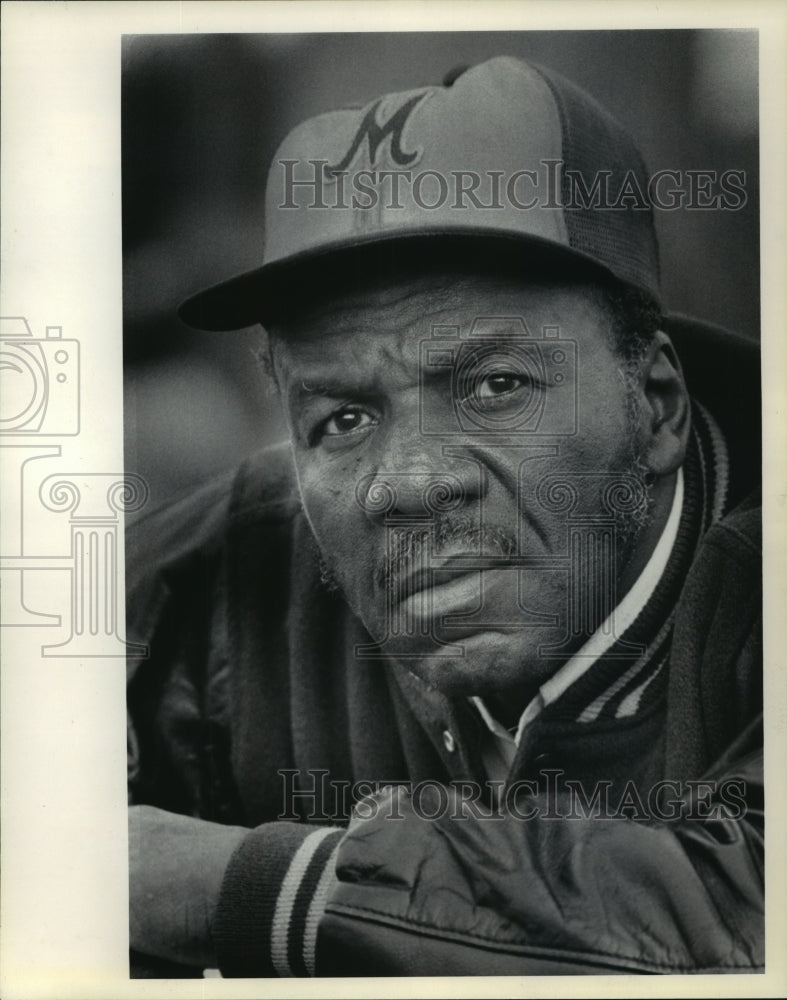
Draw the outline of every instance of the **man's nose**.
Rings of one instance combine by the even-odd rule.
[[[483,493],[482,472],[477,462],[461,456],[461,449],[453,448],[448,449],[437,443],[431,444],[414,437],[387,449],[381,456],[377,470],[360,478],[356,487],[356,500],[371,521],[377,522],[392,518],[401,518],[425,520],[441,516],[479,501]]]

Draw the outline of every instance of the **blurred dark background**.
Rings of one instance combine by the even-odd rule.
[[[448,70],[501,54],[525,56],[567,75],[605,105],[631,131],[650,169],[744,170],[748,203],[739,211],[657,211],[665,302],[671,310],[692,313],[755,337],[759,335],[759,252],[757,32],[675,30],[472,33],[262,34],[125,36],[122,57],[122,127],[126,468],[147,477],[154,505],[233,465],[253,450],[283,436],[277,408],[254,357],[259,331],[209,335],[188,329],[176,317],[177,304],[194,291],[260,263],[262,253],[264,182],[269,161],[286,132],[305,118],[343,104],[362,104],[384,92],[441,82]]]

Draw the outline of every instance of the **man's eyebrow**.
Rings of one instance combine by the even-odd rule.
[[[351,384],[346,378],[337,377],[333,378],[302,379],[292,385],[289,390],[288,397],[291,402],[300,402],[311,398],[324,397],[340,398],[352,393],[363,391],[361,387],[355,383]]]
[[[371,395],[377,386],[376,379],[365,382],[348,379],[346,375],[338,375],[333,377],[304,378],[292,384],[287,395],[289,401],[295,403],[319,397],[342,398],[349,395],[358,396]],[[418,374],[422,384],[428,384],[450,380],[453,375],[452,366],[439,366],[432,370],[422,368]]]

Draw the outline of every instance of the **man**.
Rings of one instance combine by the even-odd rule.
[[[283,405],[291,443],[253,458],[235,475],[142,522],[129,553],[129,621],[132,637],[152,650],[130,676],[131,939],[134,952],[196,970],[217,964],[225,976],[753,971],[763,967],[759,510],[748,495],[757,483],[756,351],[722,331],[662,315],[649,180],[628,135],[596,103],[555,73],[500,57],[429,88],[385,96],[361,109],[334,111],[299,125],[278,150],[268,177],[265,258],[260,268],[186,302],[181,316],[198,328],[233,329],[261,321],[267,332],[267,364]]]

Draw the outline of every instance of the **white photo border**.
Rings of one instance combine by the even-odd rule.
[[[320,981],[128,980],[124,669],[114,655],[42,656],[36,629],[5,629],[2,634],[2,921],[0,995],[9,998],[134,998],[138,997],[385,996],[784,996],[787,992],[785,933],[786,864],[779,840],[787,825],[787,791],[782,765],[787,747],[787,674],[781,666],[780,625],[787,599],[784,558],[787,535],[785,284],[787,215],[784,184],[787,168],[785,52],[787,48],[787,8],[779,2],[596,2],[565,0],[561,3],[385,2],[10,2],[2,3],[2,316],[25,316],[36,338],[49,327],[62,327],[62,337],[80,341],[80,435],[52,440],[64,461],[53,468],[74,478],[97,474],[117,477],[123,473],[120,128],[120,47],[122,34],[359,30],[524,30],[572,28],[752,27],[760,31],[761,247],[763,357],[766,668],[766,778],[769,845],[767,855],[767,971],[766,975],[501,979],[324,980]],[[62,567],[48,570],[54,608],[63,605]],[[122,509],[116,518],[122,538]]]

